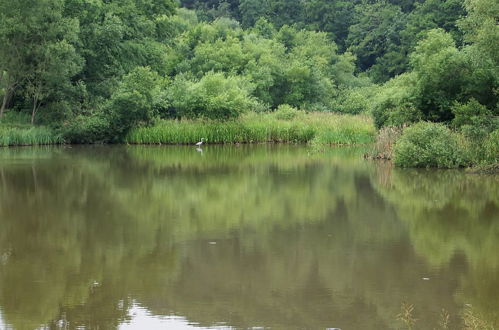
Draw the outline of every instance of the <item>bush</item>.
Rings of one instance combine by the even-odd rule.
[[[470,99],[466,104],[455,103],[452,109],[454,116],[452,123],[454,127],[459,128],[465,125],[472,125],[476,124],[477,120],[481,119],[485,119],[488,121],[492,121],[492,113],[483,105],[474,99]]]
[[[62,132],[65,140],[71,143],[86,144],[102,142],[106,142],[110,138],[109,133],[109,120],[102,114],[95,114],[88,116],[79,116],[63,126]]]
[[[455,168],[468,165],[469,164],[463,147],[459,140],[459,136],[442,124],[427,122],[421,122],[405,129],[403,134],[396,143],[394,150],[394,162],[396,166],[407,167],[425,167],[448,168]]]
[[[276,119],[283,120],[293,120],[300,112],[299,110],[287,104],[283,104],[278,106],[278,107],[274,113]]]
[[[365,112],[370,108],[370,104],[372,97],[373,92],[377,87],[370,86],[366,88],[345,89],[340,91],[338,96],[333,103],[332,108],[333,111],[338,112],[349,114],[359,114]]]
[[[247,81],[239,77],[231,76],[226,77],[221,73],[217,73],[209,72],[197,82],[188,80],[182,77],[176,79],[172,88],[172,104],[178,114],[185,118],[204,118],[216,120],[225,120],[239,117],[241,114],[251,110],[258,103],[250,96],[251,88]]]

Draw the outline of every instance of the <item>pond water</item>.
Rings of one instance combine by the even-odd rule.
[[[195,328],[350,329],[398,329],[402,324],[396,319],[403,303],[413,304],[417,330],[438,328],[442,308],[450,314],[450,328],[459,328],[459,313],[469,306],[486,321],[498,322],[499,303],[499,176],[466,175],[463,171],[409,170],[394,169],[387,163],[364,161],[362,149],[336,148],[317,154],[305,147],[285,145],[258,145],[254,146],[205,146],[201,153],[192,147],[138,146],[115,146],[16,148],[0,149],[0,329],[191,329]]]

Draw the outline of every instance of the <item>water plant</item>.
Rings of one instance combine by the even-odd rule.
[[[64,142],[63,138],[59,134],[55,133],[52,129],[45,127],[0,127],[0,146],[17,146],[38,145],[61,144]]]
[[[254,143],[273,142],[296,143],[331,144],[343,144],[347,145],[360,144],[366,144],[372,142],[375,134],[374,126],[371,119],[367,116],[342,115],[327,113],[298,113],[291,119],[278,119],[272,114],[262,114],[250,113],[237,120],[226,121],[190,120],[161,120],[151,127],[144,127],[133,129],[126,138],[126,142],[132,144],[192,144],[198,142],[202,136],[210,143]]]

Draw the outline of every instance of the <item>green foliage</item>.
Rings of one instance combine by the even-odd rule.
[[[60,144],[64,142],[61,136],[51,129],[46,127],[32,127],[24,128],[8,127],[4,127],[0,126],[0,146],[17,146],[40,145]]]
[[[414,74],[405,74],[397,77],[386,83],[380,91],[374,98],[372,108],[372,113],[376,127],[380,128],[384,126],[400,126],[404,124],[415,122],[423,119],[423,114],[414,104]]]
[[[425,120],[441,122],[453,122],[455,127],[467,126],[462,129],[474,134],[472,129],[484,129],[484,133],[493,129],[494,125],[492,117],[496,107],[497,99],[493,74],[476,63],[472,49],[458,49],[451,35],[441,30],[433,30],[428,33],[426,38],[419,43],[410,58],[413,71],[397,77],[386,83],[383,87],[379,97],[374,102],[373,113],[377,127],[385,125],[393,125],[420,120]]]
[[[286,104],[281,104],[283,105],[279,105],[279,106],[274,113],[276,119],[283,120],[292,120],[296,118],[300,113],[301,112],[297,109],[291,106]]]
[[[350,27],[347,42],[350,46],[349,48],[357,57],[357,63],[360,69],[364,71],[372,67],[380,57],[386,54],[390,48],[396,46],[399,36],[399,31],[403,29],[404,17],[400,7],[386,2],[381,1],[370,4],[366,3],[362,5],[356,6],[354,22]],[[375,81],[382,81],[396,73],[400,73],[400,70],[396,67],[397,63],[389,63],[393,72],[387,72],[375,77]]]
[[[102,113],[95,114],[84,116],[80,115],[76,117],[62,127],[62,131],[65,141],[70,143],[85,144],[104,142],[108,142],[111,137],[109,135],[110,129],[110,120]]]
[[[146,67],[138,67],[125,76],[117,90],[112,96],[108,108],[108,114],[110,122],[111,132],[111,138],[120,140],[127,134],[130,129],[136,126],[140,123],[146,124],[150,124],[157,113],[156,105],[161,101],[160,94],[160,88],[162,84],[162,80],[157,73]]]
[[[395,165],[403,167],[426,167],[449,168],[454,168],[468,165],[469,163],[465,155],[466,154],[457,134],[452,132],[445,126],[441,124],[426,122],[421,122],[405,129],[403,134],[396,143],[394,150],[394,161]]]
[[[473,125],[479,121],[483,119],[488,121],[492,120],[492,113],[483,105],[474,99],[472,99],[464,104],[457,103],[452,107],[452,111],[454,115],[454,119],[452,121],[453,126],[457,128],[461,127],[465,125]]]
[[[250,111],[255,105],[255,101],[251,96],[251,85],[244,79],[234,76],[226,76],[221,73],[210,72],[197,81],[188,80],[181,76],[176,79],[173,83],[172,90],[172,105],[179,116],[187,118],[196,118],[200,117],[210,119],[216,119],[225,120],[239,117],[241,114]]]
[[[470,101],[464,104],[456,103],[452,109],[454,116],[452,123],[454,127],[460,130],[473,146],[472,150],[475,154],[483,152],[482,144],[487,137],[489,133],[498,128],[499,128],[499,120],[493,116],[492,112],[474,99],[471,99]],[[475,155],[475,158],[483,158],[484,156],[479,156]]]
[[[372,105],[372,98],[376,95],[377,89],[375,86],[368,86],[370,87],[342,89],[338,93],[338,95],[333,102],[331,109],[336,112],[351,114],[358,114],[367,112],[371,109]]]

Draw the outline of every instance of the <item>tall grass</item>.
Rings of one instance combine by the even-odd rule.
[[[0,146],[18,146],[39,145],[60,144],[64,142],[61,136],[57,134],[52,130],[48,128],[44,127],[6,127],[0,126]]]
[[[300,114],[290,120],[277,119],[273,114],[260,114],[252,113],[237,120],[223,122],[195,120],[163,120],[151,127],[145,127],[133,129],[126,138],[126,143],[137,144],[194,144],[204,137],[208,143],[250,143],[273,142],[304,143],[311,142],[317,144],[366,144],[372,142],[375,134],[374,126],[370,118],[366,116],[359,116],[318,113]]]

